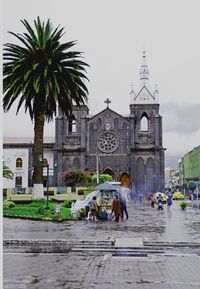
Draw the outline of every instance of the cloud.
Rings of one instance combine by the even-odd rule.
[[[196,132],[200,129],[200,104],[188,103],[182,103],[176,104],[178,103],[169,102],[171,103],[162,104],[161,107],[161,114],[163,117],[163,131],[167,133],[168,132],[175,132],[181,134],[188,134]]]

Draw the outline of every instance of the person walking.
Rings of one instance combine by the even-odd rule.
[[[119,197],[121,208],[121,217],[122,221],[124,217],[124,212],[126,216],[126,220],[127,219],[129,218],[128,213],[127,206],[127,202],[125,196],[122,196],[122,194],[120,194]]]
[[[98,204],[97,203],[96,196],[94,196],[90,202],[91,219],[95,221],[97,221]]]
[[[121,208],[120,201],[118,195],[115,195],[115,198],[113,199],[112,206],[112,214],[114,213],[116,223],[117,222],[119,222],[119,218],[121,214]]]
[[[172,198],[171,193],[169,196],[168,194],[167,201],[167,211],[170,212],[170,208],[172,204]]]
[[[163,205],[162,196],[160,193],[158,197],[158,203],[157,201],[158,206],[157,209],[159,210],[163,210]]]
[[[155,202],[156,202],[155,198],[153,194],[152,193],[149,200],[150,200],[151,207],[154,208]]]

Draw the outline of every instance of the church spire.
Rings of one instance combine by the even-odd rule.
[[[148,78],[149,74],[148,67],[146,63],[146,55],[144,50],[143,52],[143,62],[141,66],[140,73],[140,80],[144,80],[144,82],[150,78]]]

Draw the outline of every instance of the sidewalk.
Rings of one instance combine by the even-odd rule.
[[[171,212],[159,212],[155,209],[150,208],[149,204],[142,204],[130,202],[128,207],[130,219],[116,223],[112,221],[94,223],[85,221],[72,221],[60,224],[28,221],[23,220],[5,219],[4,224],[4,240],[26,240],[38,242],[46,242],[51,244],[51,250],[44,253],[45,245],[28,247],[17,246],[10,249],[5,246],[4,265],[4,289],[25,289],[67,289],[122,289],[151,289],[195,289],[200,288],[200,276],[199,272],[200,264],[200,225],[199,210],[188,207],[186,211],[181,211],[178,202],[173,202]],[[66,251],[56,251],[55,240],[68,243]]]

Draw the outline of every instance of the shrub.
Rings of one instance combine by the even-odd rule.
[[[184,201],[183,200],[180,204],[181,209],[184,210],[186,209],[187,205],[188,204]]]
[[[71,204],[75,202],[77,200],[65,200],[63,204],[63,207],[67,208],[71,208]]]
[[[107,174],[99,174],[99,183],[103,183],[107,181],[111,181],[110,182],[112,181],[112,176],[111,176]],[[97,175],[96,174],[92,176],[91,179],[93,183],[96,183],[97,181]]]

